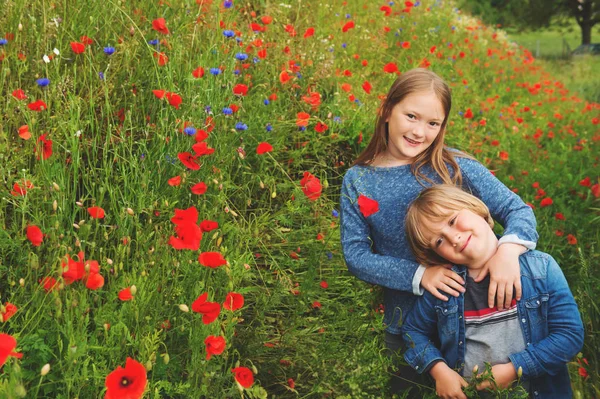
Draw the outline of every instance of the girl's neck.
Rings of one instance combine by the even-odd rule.
[[[407,165],[411,164],[411,161],[405,160],[400,160],[393,157],[386,152],[384,152],[377,155],[371,163],[370,166],[381,167],[393,167]]]

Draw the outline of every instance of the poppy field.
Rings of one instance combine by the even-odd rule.
[[[552,77],[527,50],[517,47],[502,30],[486,26],[442,1],[399,2],[286,0],[274,1],[162,0],[153,2],[8,0],[0,15],[0,316],[0,398],[236,398],[299,397],[384,398],[391,364],[384,354],[381,289],[360,281],[346,270],[339,240],[339,195],[342,176],[368,142],[382,98],[398,74],[416,67],[429,68],[447,80],[454,94],[447,136],[448,145],[471,153],[535,210],[540,238],[537,249],[550,253],[561,265],[580,308],[586,332],[584,351],[569,365],[576,398],[600,397],[600,253],[600,104],[589,101]]]

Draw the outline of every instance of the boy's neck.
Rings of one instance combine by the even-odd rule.
[[[468,275],[473,278],[477,277],[481,270],[492,257],[496,254],[498,247],[498,238],[493,234],[491,234],[489,240],[488,247],[487,245],[488,250],[481,254],[479,258],[474,260],[471,264],[465,265],[467,268]]]

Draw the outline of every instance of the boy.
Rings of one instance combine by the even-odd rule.
[[[463,377],[470,377],[476,365],[480,371],[484,369],[484,362],[491,363],[494,379],[499,387],[506,388],[517,380],[518,370],[522,370],[521,382],[532,398],[570,398],[572,394],[566,364],[583,346],[583,327],[579,312],[561,269],[550,255],[537,251],[530,251],[520,255],[522,298],[518,303],[513,299],[510,309],[502,312],[487,306],[489,277],[477,284],[473,279],[497,249],[498,240],[492,230],[493,221],[485,204],[475,197],[454,186],[440,185],[425,189],[411,205],[406,216],[406,229],[409,242],[418,262],[428,265],[453,264],[452,270],[460,274],[466,282],[466,292],[445,302],[426,292],[419,300],[403,324],[403,337],[409,349],[405,354],[406,361],[419,373],[428,372],[435,381],[437,395],[443,398],[466,398],[461,388],[467,384]],[[435,347],[432,342],[439,335],[440,348]],[[485,383],[477,389],[484,389],[490,386]]]

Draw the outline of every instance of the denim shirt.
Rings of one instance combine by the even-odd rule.
[[[530,251],[520,255],[522,298],[517,304],[518,315],[526,347],[522,352],[510,354],[509,358],[516,370],[522,368],[522,380],[529,382],[531,398],[570,398],[572,393],[566,364],[582,349],[584,333],[582,321],[575,301],[560,267],[550,255],[537,251]],[[406,361],[419,373],[427,372],[435,362],[441,360],[461,374],[465,356],[464,294],[457,297],[450,296],[449,301],[445,302],[436,298],[428,292],[419,299],[402,327],[403,337],[408,348],[404,356]],[[464,279],[467,273],[465,266],[454,266],[454,270]],[[432,341],[439,335],[440,344],[438,349]]]

